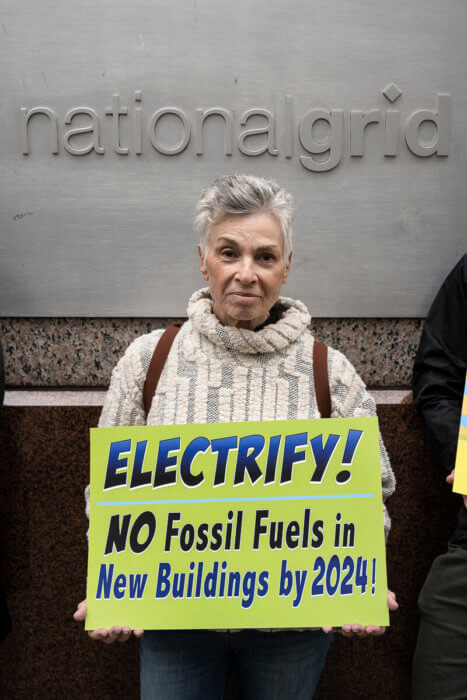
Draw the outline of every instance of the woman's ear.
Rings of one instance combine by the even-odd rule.
[[[286,264],[284,270],[283,279],[283,283],[285,283],[287,279],[290,269],[291,262],[292,256],[292,252],[290,252],[287,263]]]
[[[205,281],[208,281],[209,277],[208,276],[207,267],[206,269],[204,257],[200,245],[197,246],[199,256],[200,258],[200,267],[201,273]]]

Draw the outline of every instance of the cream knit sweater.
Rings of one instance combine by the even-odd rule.
[[[212,300],[208,288],[193,293],[187,309],[188,319],[176,337],[161,375],[149,413],[146,417],[143,405],[143,388],[151,357],[162,332],[158,330],[138,338],[131,344],[113,371],[98,427],[295,419],[319,418],[314,389],[313,366],[313,337],[308,328],[311,318],[304,304],[297,300],[281,297],[277,300],[284,310],[278,322],[267,325],[257,332],[221,325],[212,311]],[[328,373],[333,417],[376,416],[374,402],[351,363],[338,351],[328,348]],[[384,502],[394,491],[395,480],[385,448],[380,437],[382,493]],[[390,527],[390,519],[384,507],[384,518],[386,535]],[[87,511],[89,507],[89,486],[86,491]]]

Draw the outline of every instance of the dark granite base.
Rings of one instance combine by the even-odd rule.
[[[88,427],[97,421],[99,409],[58,408],[20,409],[5,408],[0,441],[7,457],[3,464],[0,515],[2,575],[14,629],[1,645],[0,696],[11,698],[86,698],[137,697],[138,671],[136,643],[112,648],[93,644],[71,617],[78,601],[85,597],[87,545],[83,493],[88,471]]]
[[[138,698],[137,646],[133,642],[109,646],[93,643],[71,617],[77,602],[84,597],[86,569],[86,520],[84,514],[83,492],[88,472],[88,428],[97,422],[99,408],[34,407],[26,408],[7,407],[4,411],[0,439],[4,454],[0,490],[0,538],[2,575],[14,629],[0,646],[0,696],[10,698]],[[371,698],[386,700],[409,698],[411,660],[417,632],[417,596],[433,557],[443,551],[453,527],[459,502],[450,492],[433,463],[424,439],[423,430],[412,405],[380,406],[381,427],[398,481],[398,490],[389,503],[393,524],[388,554],[389,585],[397,594],[401,609],[392,617],[393,625],[383,638],[369,640],[337,638],[329,654],[316,696],[317,700]]]

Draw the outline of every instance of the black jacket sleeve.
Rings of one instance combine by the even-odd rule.
[[[448,474],[454,468],[460,417],[466,371],[467,343],[467,253],[458,263],[445,280],[434,301],[427,317],[416,356],[413,374],[414,402],[426,425],[428,438],[438,460]]]
[[[3,354],[1,343],[0,344],[0,418],[3,404],[4,393],[5,377],[4,369]]]

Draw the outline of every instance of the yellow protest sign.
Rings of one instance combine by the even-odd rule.
[[[338,626],[348,622],[388,625],[386,570],[377,418],[334,419],[107,428],[91,429],[91,500],[86,629],[124,625],[141,629],[248,628]]]
[[[462,494],[467,494],[467,372],[466,375],[466,381],[464,387],[464,393],[461,414],[458,441],[455,468],[455,474],[453,486],[453,491]]]

